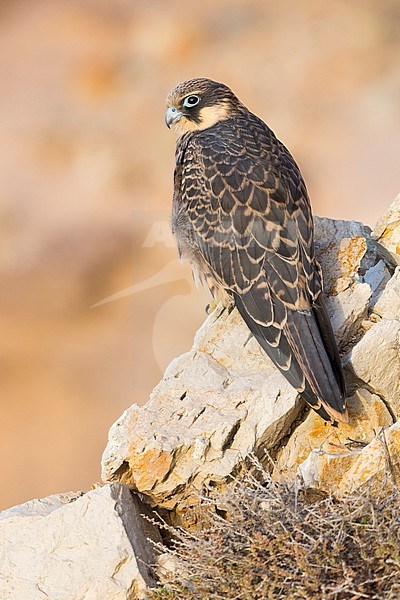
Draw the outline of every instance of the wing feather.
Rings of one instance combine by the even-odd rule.
[[[178,145],[173,212],[173,224],[178,238],[192,262],[207,270],[206,276],[212,278],[234,298],[236,306],[251,331],[278,368],[314,409],[325,419],[346,420],[344,380],[334,336],[323,303],[320,271],[314,257],[312,216],[306,188],[298,168],[290,154],[261,120],[249,113],[241,118],[224,121],[204,131],[184,136]],[[180,220],[176,215],[186,215]]]

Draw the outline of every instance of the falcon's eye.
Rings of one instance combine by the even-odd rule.
[[[196,95],[190,95],[184,99],[183,106],[189,108],[196,106],[200,101],[200,97]]]

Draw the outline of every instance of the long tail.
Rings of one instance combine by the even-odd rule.
[[[280,331],[272,326],[266,327],[255,321],[248,313],[241,297],[235,294],[235,303],[242,317],[261,346],[277,367],[304,399],[324,420],[336,423],[336,421],[348,422],[348,416],[346,406],[346,390],[339,356],[332,328],[321,295],[315,303],[310,311],[300,311],[288,310],[287,322]]]

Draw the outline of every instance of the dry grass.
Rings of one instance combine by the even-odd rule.
[[[222,494],[203,501],[203,515],[208,523],[201,532],[190,533],[174,529],[174,542],[170,552],[177,564],[176,575],[163,578],[158,589],[151,593],[152,600],[190,600],[232,599],[251,600],[285,598],[292,599],[345,600],[366,598],[394,600],[400,598],[400,494],[397,489],[386,490],[382,497],[373,497],[368,491],[346,498],[339,502],[329,497],[312,502],[294,489],[274,483],[266,472],[257,465],[256,472],[247,473]],[[215,502],[220,507],[215,512]]]

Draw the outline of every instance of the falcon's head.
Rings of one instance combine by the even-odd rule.
[[[226,85],[204,78],[197,78],[180,83],[168,94],[167,101],[166,123],[168,128],[173,127],[180,135],[189,131],[203,130],[210,127],[220,121],[229,118],[235,108],[240,105],[240,102],[230,89]]]

